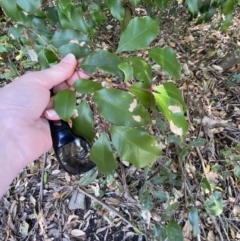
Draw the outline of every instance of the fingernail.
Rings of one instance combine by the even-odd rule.
[[[53,118],[58,117],[58,115],[55,110],[51,109],[47,110],[45,112],[48,118]]]
[[[72,63],[75,61],[76,61],[75,56],[74,55],[70,53],[71,54],[66,55],[62,60],[62,62],[71,64]]]

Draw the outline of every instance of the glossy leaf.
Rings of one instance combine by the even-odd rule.
[[[82,94],[90,94],[95,92],[103,88],[101,84],[97,82],[91,80],[85,79],[80,79],[76,81],[73,86],[77,91],[78,92]]]
[[[43,49],[41,49],[38,53],[38,61],[40,65],[42,70],[50,67],[50,66],[47,59],[44,47]]]
[[[204,21],[206,22],[210,21],[216,12],[216,8],[214,7],[210,7],[208,11],[206,13],[204,17]]]
[[[70,21],[71,19],[71,4],[72,0],[57,0],[57,4],[58,8],[62,14],[64,14]]]
[[[168,4],[171,0],[155,0],[155,3],[157,6],[158,7],[161,9],[162,9],[166,8]]]
[[[91,109],[86,101],[82,101],[77,107],[78,116],[72,119],[72,129],[74,133],[80,136],[82,136],[90,142],[92,142],[95,136],[95,132],[93,128],[94,120],[93,114]]]
[[[169,122],[171,131],[175,134],[181,136],[182,140],[184,138],[188,130],[188,124],[184,116],[184,114],[182,106],[178,101],[168,96],[154,93],[153,95],[154,95],[156,102],[161,112],[162,112]]]
[[[74,56],[78,59],[82,58],[86,56],[90,53],[90,51],[87,46],[84,46],[82,47],[78,44],[70,42],[71,43],[69,43],[65,45],[63,45],[59,48],[59,52],[62,58],[66,56],[66,55],[70,53],[74,54]]]
[[[201,2],[201,6],[199,8],[200,13],[202,14],[208,11],[211,3],[211,0],[203,0],[205,1]]]
[[[177,79],[180,79],[181,77],[181,67],[177,60],[176,55],[173,49],[168,47],[164,47],[166,48],[156,48],[149,50],[149,54],[152,59],[158,64],[162,67],[162,68],[168,75]]]
[[[147,89],[143,88],[145,87],[143,83],[136,83],[130,87],[129,88],[129,89],[136,97],[140,102],[140,103],[149,108],[154,109],[155,105],[155,102],[153,94]]]
[[[58,48],[64,45],[69,43],[71,41],[76,41],[79,43],[84,42],[88,42],[89,40],[88,36],[77,30],[69,29],[62,29],[55,31],[55,32],[51,40],[51,42],[54,46]]]
[[[107,137],[106,133],[103,133],[96,142],[95,142],[90,151],[90,158],[97,166],[100,172],[104,174],[111,174],[116,170],[118,165],[113,154],[113,153],[110,142]]]
[[[19,20],[19,15],[18,17],[19,11],[17,8],[17,0],[10,0],[12,1],[6,0],[0,0],[0,4],[2,7],[7,16],[11,18],[12,20],[17,21]]]
[[[106,50],[101,50],[97,52],[95,52],[93,53],[88,56],[82,61],[80,65],[83,70],[87,73],[93,74],[96,70],[98,70],[104,73],[114,74],[120,77],[123,77],[123,74],[120,69],[119,71],[118,65],[121,63],[121,59],[117,56],[116,55],[111,53]]]
[[[41,7],[41,1],[39,0],[17,0],[17,4],[20,8],[29,13],[33,13],[34,12]]]
[[[160,147],[157,142],[155,138],[149,135],[145,130],[128,127],[124,127],[112,126],[110,130],[112,142],[114,147],[122,160],[127,161],[131,163],[137,167],[140,168],[144,167],[151,163],[155,162],[162,152]]]
[[[172,82],[167,82],[162,85],[155,87],[154,90],[160,93],[160,94],[168,96],[178,101],[182,106],[185,112],[187,110],[187,106],[183,98],[183,95],[181,90],[176,87],[176,85]]]
[[[168,224],[166,228],[166,232],[168,240],[171,241],[184,241],[184,239],[181,227],[180,226],[178,223],[172,220],[168,223]]]
[[[125,78],[124,79],[125,82],[127,82],[132,79],[133,75],[133,67],[126,62],[123,62],[119,64],[118,67],[124,74]]]
[[[197,208],[193,207],[190,207],[188,217],[189,221],[191,224],[193,228],[193,236],[195,237],[199,234],[200,234],[199,222],[198,218],[199,220],[198,216],[198,212]]]
[[[156,222],[153,228],[153,230],[154,238],[158,241],[163,241],[165,240],[167,236],[166,235],[166,228],[165,228],[161,226],[157,223]]]
[[[156,21],[147,16],[148,17],[136,17],[131,20],[124,31],[121,35],[117,52],[130,51],[132,51],[142,49],[148,47],[150,44],[156,37],[158,33],[159,29],[159,27]]]
[[[79,183],[80,186],[84,186],[88,185],[94,181],[96,180],[98,174],[98,170],[95,166],[95,168],[93,168],[87,172],[83,174],[84,175],[80,178]]]
[[[234,7],[234,0],[226,0],[223,5],[222,7],[222,11],[224,15],[231,14],[232,14]]]
[[[221,193],[217,191],[214,191],[211,198],[209,198],[204,202],[204,206],[207,212],[212,215],[216,216],[220,215],[223,211],[223,201]]]
[[[23,32],[23,26],[21,25],[13,25],[15,26],[11,26],[8,31],[9,36],[14,39],[16,39],[20,38]]]
[[[132,12],[130,8],[126,6],[124,9],[124,18],[121,20],[120,25],[121,33],[124,31],[131,20],[132,18]]]
[[[194,15],[196,15],[198,12],[198,1],[196,0],[186,0],[187,5],[190,12]]]
[[[59,27],[60,23],[59,16],[58,14],[57,7],[53,6],[55,7],[49,7],[45,9],[47,19],[49,20],[51,24],[57,24]],[[57,32],[56,30],[55,33]]]
[[[74,92],[68,89],[64,90],[63,90],[57,93],[54,99],[54,108],[57,113],[60,117],[61,119],[67,122],[69,120],[73,113],[76,101],[76,97]]]
[[[129,58],[124,58],[124,61],[129,63],[129,65],[131,65],[133,69],[133,75],[137,80],[145,82],[144,83],[144,87],[147,88],[151,87],[152,79],[152,70],[150,65],[145,61],[139,57],[127,57]]]
[[[59,11],[59,17],[61,24],[64,29],[73,29],[78,30],[86,34],[88,33],[87,28],[87,27],[84,17],[83,19],[83,14],[82,10],[78,7],[72,7],[71,10],[71,20],[68,19],[64,14]]]
[[[120,21],[124,18],[125,12],[125,11],[122,5],[120,0],[108,0],[106,1],[108,6],[109,10],[113,16],[115,18]]]
[[[129,0],[129,1],[132,5],[136,7],[140,5],[141,1],[142,0]]]
[[[99,24],[103,24],[107,19],[107,18],[104,13],[103,11],[99,10],[97,11],[95,11],[91,13],[92,20]]]
[[[113,89],[103,89],[96,92],[93,97],[94,102],[98,108],[98,110],[101,116],[111,123],[122,126],[131,126],[135,127],[147,125],[151,123],[151,120],[148,113],[142,105],[137,103],[137,100],[133,96],[128,93],[124,91]]]

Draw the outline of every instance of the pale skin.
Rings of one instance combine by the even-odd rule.
[[[63,89],[69,88],[78,78],[89,78],[86,74],[81,71],[76,71],[76,67],[78,62],[72,54],[69,54],[58,64],[49,69],[41,71],[28,73],[18,78],[8,85],[0,89],[0,124],[1,128],[0,135],[0,197],[5,193],[12,181],[22,169],[46,152],[51,148],[52,142],[48,120],[56,120],[60,118],[53,109],[53,98],[50,98],[50,89],[54,88],[55,93]]]

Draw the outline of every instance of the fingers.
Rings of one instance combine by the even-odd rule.
[[[43,115],[46,119],[51,120],[60,120],[61,119],[58,115],[54,109],[49,109],[45,111]]]
[[[73,74],[77,65],[77,61],[74,55],[73,54],[69,54],[64,58],[63,58],[59,64],[57,64],[50,68],[42,71],[36,72],[32,72],[28,74],[28,78],[24,77],[24,78],[20,77],[17,81],[26,81],[27,78],[29,82],[30,81],[34,81],[37,82],[42,86],[50,90],[50,89],[59,84],[70,78]]]

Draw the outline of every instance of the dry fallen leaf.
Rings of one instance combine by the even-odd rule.
[[[85,232],[79,229],[74,229],[71,231],[71,235],[74,237],[78,237],[87,235],[85,233]]]

